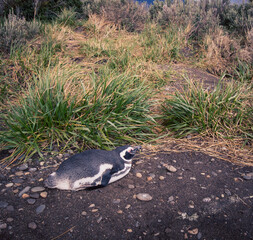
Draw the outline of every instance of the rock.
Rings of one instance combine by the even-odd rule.
[[[129,204],[127,204],[125,208],[126,209],[128,209],[132,206]]]
[[[22,196],[23,199],[29,198],[30,196],[28,194],[24,193]]]
[[[92,204],[88,207],[91,208],[95,207],[95,204]]]
[[[211,198],[209,197],[207,197],[202,200],[202,201],[207,203],[210,202],[211,202]]]
[[[197,237],[197,239],[201,239],[202,235],[202,233],[200,232],[198,232]]]
[[[162,165],[170,172],[176,172],[177,170],[174,166],[166,164]]]
[[[17,176],[23,176],[23,171],[19,171],[14,174]]]
[[[159,178],[162,182],[165,178],[164,176],[160,176]]]
[[[87,214],[87,212],[86,211],[82,211],[81,215],[86,216]]]
[[[98,211],[98,209],[92,209],[92,210],[90,211],[94,213]]]
[[[36,201],[36,200],[32,198],[28,198],[30,199],[27,199],[28,204],[33,205]]]
[[[136,187],[134,185],[130,184],[128,186],[129,189],[134,189]]]
[[[253,179],[253,172],[249,172],[251,173],[244,174],[242,175],[243,179],[248,180],[249,180]]]
[[[133,232],[132,229],[127,229],[127,232],[132,233]]]
[[[174,197],[172,196],[171,195],[168,199],[168,202],[174,201]]]
[[[36,223],[32,222],[28,224],[28,228],[35,230],[37,227]]]
[[[97,223],[100,223],[103,218],[101,217],[103,216],[100,216],[97,221]]]
[[[30,196],[31,198],[38,199],[40,195],[38,194],[40,193],[31,193]]]
[[[151,175],[150,177],[149,175],[147,178],[147,181],[151,181],[152,179]]]
[[[38,186],[40,187],[33,187],[31,190],[31,192],[36,193],[37,192],[41,192],[45,190],[45,188],[43,187]]]
[[[113,199],[112,203],[113,202],[115,204],[119,204],[120,203],[120,199]]]
[[[42,198],[46,198],[48,194],[47,192],[41,192],[40,195]]]
[[[7,211],[14,211],[14,207],[12,205],[8,205],[6,208]]]
[[[0,208],[6,208],[8,205],[8,203],[3,201],[0,201]]]
[[[141,178],[142,178],[142,174],[140,173],[136,173],[136,177]]]
[[[7,228],[7,224],[5,223],[1,223],[0,226],[0,230],[5,229]]]
[[[166,228],[165,231],[166,234],[168,234],[172,232],[172,230],[170,228]]]
[[[33,172],[37,171],[37,168],[29,168],[29,172]]]
[[[20,197],[25,193],[29,191],[31,187],[29,186],[26,187],[20,192],[18,196]]]
[[[193,235],[199,234],[198,233],[198,228],[194,228],[196,229],[188,230],[188,234],[189,233]]]
[[[142,201],[151,201],[152,200],[152,196],[151,196],[147,193],[140,193],[136,195],[137,199],[141,200]]]
[[[18,184],[16,183],[20,184],[24,182],[24,180],[20,178],[14,178],[13,181],[13,183]]]
[[[13,194],[14,192],[15,194],[19,192],[19,191],[20,190],[17,189],[13,190]]]
[[[7,222],[9,222],[9,223],[13,221],[15,219],[11,218],[7,218]]]
[[[230,191],[231,190],[225,189],[225,191],[226,195],[231,196],[232,195]]]
[[[36,213],[39,214],[43,212],[46,206],[44,205],[40,205],[40,206],[36,208]]]
[[[118,214],[122,214],[124,212],[122,210],[118,210],[117,212]]]
[[[23,171],[28,169],[28,164],[26,163],[23,164],[18,167],[18,169],[21,171]]]
[[[15,184],[11,183],[9,183],[4,186],[8,188],[9,188],[13,186]]]

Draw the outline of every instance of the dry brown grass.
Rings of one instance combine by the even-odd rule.
[[[161,138],[163,139],[158,140],[153,144],[146,144],[142,147],[155,153],[159,151],[162,152],[188,152],[194,151],[203,153],[213,157],[234,163],[242,165],[253,166],[253,150],[250,146],[246,146],[242,149],[242,141],[237,139],[230,140],[224,139],[211,138],[206,137],[202,138],[201,136],[194,136],[190,138],[179,139],[167,137]]]

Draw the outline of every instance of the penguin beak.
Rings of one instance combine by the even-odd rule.
[[[137,146],[135,147],[131,147],[134,149],[131,150],[131,154],[137,154],[135,153],[139,151],[143,148],[141,146]]]

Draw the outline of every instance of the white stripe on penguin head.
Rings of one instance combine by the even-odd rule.
[[[130,161],[133,159],[125,159],[124,157],[126,153],[127,152],[131,152],[129,151],[134,149],[131,147],[129,147],[120,153],[120,157],[125,161],[131,162]]]

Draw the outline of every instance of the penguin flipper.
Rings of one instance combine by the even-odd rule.
[[[107,186],[110,180],[112,175],[111,174],[111,170],[107,170],[103,175],[101,182],[101,186],[103,187]]]

